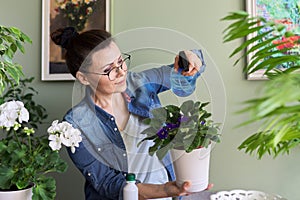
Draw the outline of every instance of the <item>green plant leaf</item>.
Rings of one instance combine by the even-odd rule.
[[[163,122],[166,118],[166,116],[167,114],[164,108],[155,108],[157,109],[153,109],[151,112],[151,113],[153,116],[153,118],[162,120]]]
[[[166,146],[159,148],[156,152],[156,154],[159,160],[162,160],[168,152],[170,148],[171,149],[172,148],[172,144],[168,143]]]
[[[184,102],[183,102],[181,106],[180,107],[180,111],[181,109],[182,113],[186,115],[187,114],[192,110],[194,109],[194,102],[192,100],[188,100]]]
[[[5,189],[9,189],[11,186],[11,180],[14,176],[14,172],[15,173],[13,169],[12,168],[1,165],[0,166],[0,188]]]
[[[157,150],[158,152],[158,150],[160,146],[163,142],[162,140],[154,139],[154,145],[149,148],[149,153],[152,157]]]
[[[221,21],[233,20],[243,18],[247,18],[249,15],[249,13],[245,11],[241,10],[237,11],[231,12],[229,12],[229,14],[221,19]]]
[[[51,177],[48,177],[42,176],[37,180],[34,182],[36,183],[35,186],[33,188],[33,193],[32,200],[41,200],[39,199],[47,200],[51,200],[55,199],[56,193],[56,188],[55,179]]]

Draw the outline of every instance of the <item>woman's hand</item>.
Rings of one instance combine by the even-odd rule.
[[[167,182],[165,185],[165,190],[167,194],[167,196],[171,197],[180,196],[186,196],[190,194],[191,194],[188,190],[191,186],[192,185],[190,181],[187,181],[183,183],[181,187],[179,187],[177,186],[175,181],[171,181],[173,182]],[[213,186],[213,184],[209,184],[206,190],[208,190],[212,188]]]
[[[202,66],[202,62],[198,56],[194,53],[192,51],[186,50],[188,51],[184,51],[185,54],[189,63],[189,66],[188,71],[182,71],[182,73],[181,74],[185,76],[192,76],[198,72]],[[175,58],[174,67],[175,71],[178,71],[179,67],[178,60],[179,62],[179,56],[178,54]]]
[[[175,181],[170,181],[172,182],[167,182],[164,184],[152,184],[138,183],[137,185],[139,193],[139,200],[149,199],[158,198],[173,197],[182,196],[186,196],[190,194],[192,194],[187,190],[191,187],[192,183],[189,181],[184,182],[180,187],[177,186]],[[210,189],[214,186],[210,183],[207,188],[208,191]]]
[[[190,187],[191,185],[191,182],[187,181],[183,183],[181,187],[179,187],[177,186],[175,181],[171,181],[173,182],[169,182],[165,183],[164,188],[165,191],[168,197],[185,196],[189,194],[191,194],[187,191]]]

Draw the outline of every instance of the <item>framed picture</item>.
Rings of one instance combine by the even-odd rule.
[[[56,29],[70,26],[75,27],[78,32],[80,32],[91,29],[104,29],[110,32],[110,0],[43,0],[42,3],[43,10],[42,15],[42,51],[41,76],[43,81],[52,81],[75,80],[69,72],[64,59],[64,49],[57,45],[51,40],[50,35]]]
[[[264,17],[267,21],[271,20],[275,20],[276,23],[280,23],[286,26],[288,30],[291,29],[299,28],[300,20],[300,6],[300,0],[246,0],[246,9],[250,16],[260,16]],[[264,71],[263,69],[247,76],[247,80],[264,80],[268,79],[263,75]],[[247,63],[252,59],[253,53],[247,56]],[[246,39],[251,39],[255,35],[251,35]],[[283,67],[284,70],[284,66]]]

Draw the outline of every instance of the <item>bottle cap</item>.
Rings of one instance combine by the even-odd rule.
[[[126,176],[126,180],[129,181],[135,181],[135,174],[133,173],[128,173]]]

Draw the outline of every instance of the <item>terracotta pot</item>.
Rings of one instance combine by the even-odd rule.
[[[211,145],[209,145],[208,148],[202,148],[196,149],[189,153],[187,153],[183,150],[172,149],[171,152],[176,179],[176,185],[181,186],[183,182],[187,181],[191,181],[192,185],[188,191],[191,192],[197,192],[205,190],[207,188],[209,181],[209,171],[210,157]]]

